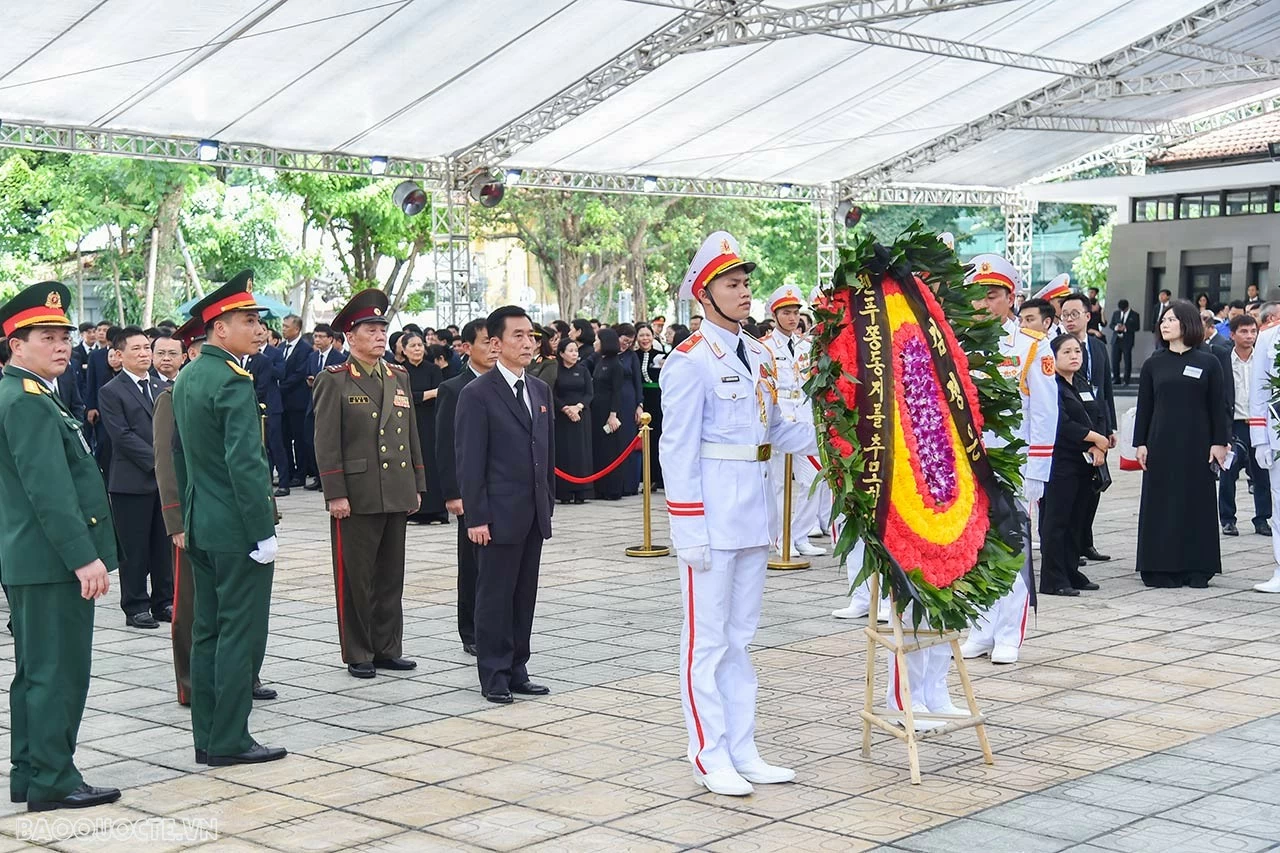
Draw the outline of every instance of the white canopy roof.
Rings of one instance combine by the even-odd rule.
[[[1280,0],[866,0],[804,4],[795,0],[282,0],[48,0],[0,4],[0,121],[5,125],[50,125],[284,149],[478,165],[803,184],[887,182],[1014,186],[1115,141],[1142,136],[1159,143],[1186,137],[1184,119],[1265,95],[1280,85]]]

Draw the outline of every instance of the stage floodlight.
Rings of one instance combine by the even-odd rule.
[[[429,197],[422,187],[413,181],[406,180],[400,183],[393,192],[393,200],[397,207],[408,216],[414,216],[422,212],[427,206],[429,202]]]
[[[847,228],[852,228],[856,226],[862,217],[863,213],[862,209],[851,202],[847,200],[842,202],[837,206],[834,217],[837,224],[842,224]]]
[[[468,189],[469,196],[483,207],[488,208],[496,207],[503,199],[505,192],[505,187],[501,179],[495,179],[494,175],[486,171],[481,171],[471,179]]]
[[[219,151],[219,143],[215,140],[204,139],[199,141],[197,149],[197,157],[200,162],[213,162],[217,160]]]
[[[386,157],[382,156],[370,157],[369,168],[372,175],[379,176],[384,175],[387,170],[388,161]]]

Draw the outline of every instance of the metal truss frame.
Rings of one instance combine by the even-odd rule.
[[[469,214],[471,204],[465,196],[453,189],[432,193],[430,208],[434,273],[436,324],[441,327],[451,324],[462,325],[472,319],[472,307],[475,301],[472,286],[471,241]]]
[[[1153,74],[1100,80],[1060,101],[1060,105],[1098,102],[1119,98],[1169,94],[1191,90],[1202,90],[1220,86],[1254,82],[1266,82],[1280,79],[1280,60],[1259,59],[1246,62],[1204,66]]]
[[[839,263],[839,250],[844,241],[846,229],[843,224],[835,221],[835,207],[834,188],[828,187],[823,189],[813,203],[813,208],[817,229],[816,253],[817,267],[817,286],[825,291],[829,289]]]
[[[518,181],[508,185],[553,190],[566,190],[601,193],[640,194],[718,198],[731,198],[809,202],[816,200],[823,190],[813,185],[783,184],[715,179],[660,177],[629,174],[602,174],[543,169],[520,169]]]
[[[1125,71],[1139,66],[1154,56],[1188,44],[1205,33],[1257,7],[1263,0],[1216,0],[1191,14],[1086,66],[1081,76],[1063,78],[956,130],[938,137],[891,160],[863,170],[841,183],[885,183],[948,156],[971,147],[1032,116],[1044,115],[1065,104],[1082,102],[1080,94],[1094,89],[1100,81],[1116,78]]]
[[[1037,209],[1037,202],[1025,199],[1019,199],[1002,206],[1005,223],[1005,256],[1019,272],[1025,282],[1030,283],[1033,258],[1034,216]]]

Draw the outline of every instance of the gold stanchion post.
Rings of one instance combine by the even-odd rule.
[[[644,411],[641,415],[641,425],[639,429],[642,447],[643,543],[638,546],[628,547],[625,551],[626,555],[632,557],[657,557],[670,555],[670,548],[661,546],[653,546],[651,538],[651,451],[650,447],[651,433],[651,415]]]
[[[768,568],[776,570],[795,570],[809,568],[811,564],[807,559],[791,559],[791,548],[792,542],[791,531],[793,460],[792,454],[788,453],[785,457],[784,466],[784,480],[781,555],[780,559],[768,561]]]

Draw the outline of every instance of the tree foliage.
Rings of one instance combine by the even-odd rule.
[[[1102,226],[1082,243],[1079,256],[1073,261],[1072,268],[1077,284],[1077,289],[1083,290],[1092,287],[1098,288],[1101,296],[1105,297],[1114,222],[1110,221]]]

